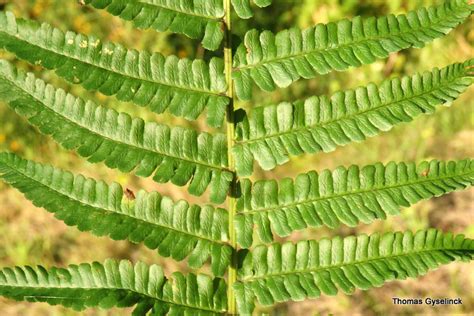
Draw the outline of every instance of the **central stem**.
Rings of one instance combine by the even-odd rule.
[[[228,269],[228,290],[227,294],[228,308],[228,315],[237,315],[235,295],[233,286],[237,278],[237,260],[236,253],[237,249],[236,236],[234,224],[234,220],[236,213],[236,197],[237,181],[235,171],[235,165],[234,158],[232,154],[232,149],[235,143],[234,134],[235,129],[234,112],[234,94],[232,76],[232,66],[233,62],[232,51],[231,13],[231,0],[224,0],[225,18],[225,45],[224,49],[225,71],[226,81],[228,86],[227,95],[230,99],[229,105],[227,111],[227,134],[228,160],[229,168],[234,174],[234,178],[231,184],[230,191],[230,196],[228,200],[229,236],[230,244],[234,250],[232,257],[232,261]]]

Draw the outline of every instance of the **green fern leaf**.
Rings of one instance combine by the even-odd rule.
[[[50,135],[59,143],[67,149],[76,149],[80,155],[95,163],[104,161],[109,168],[117,168],[123,172],[130,172],[134,170],[137,175],[147,177],[154,173],[154,180],[161,183],[170,181],[177,185],[183,186],[189,182],[189,192],[195,195],[202,195],[209,185],[212,199],[214,203],[221,203],[225,200],[233,175],[227,169],[227,148],[225,135],[219,134],[198,133],[194,130],[177,127],[171,128],[165,125],[147,122],[113,110],[98,106],[92,102],[83,100],[45,83],[41,80],[35,78],[33,74],[26,74],[16,69],[6,61],[0,61],[0,97],[21,115],[26,117],[32,125],[37,126],[43,134]]]
[[[231,0],[233,6],[238,16],[243,19],[248,19],[252,17],[253,16],[253,12],[251,7],[250,0]],[[253,0],[253,1],[257,6],[262,8],[265,7],[269,6],[272,2],[272,0]]]
[[[236,131],[237,143],[233,148],[238,174],[242,176],[252,175],[254,158],[264,170],[270,170],[289,161],[290,155],[300,155],[305,153],[328,152],[335,150],[337,146],[345,145],[353,141],[360,142],[381,132],[389,130],[396,124],[410,121],[422,113],[433,113],[436,106],[454,100],[473,83],[474,58],[463,63],[452,64],[440,70],[436,68],[430,72],[385,81],[378,87],[373,84],[353,90],[338,92],[330,97],[312,97],[304,101],[255,108],[248,117],[241,110],[236,116],[240,116]]]
[[[374,287],[380,287],[387,281],[417,277],[425,274],[430,270],[457,260],[466,262],[474,259],[474,240],[466,238],[462,235],[455,235],[431,229],[419,231],[414,235],[410,232],[366,235],[352,236],[344,238],[324,239],[320,241],[301,241],[295,244],[290,242],[268,246],[257,246],[252,253],[245,253],[242,266],[239,271],[241,280],[234,285],[241,314],[250,314],[254,307],[253,298],[257,298],[261,305],[270,305],[288,300],[298,301],[308,298],[317,298],[322,294],[335,296],[340,288],[346,294],[352,294],[357,288],[364,290]]]
[[[333,70],[342,71],[349,68],[371,63],[380,58],[386,58],[390,53],[411,47],[421,47],[426,43],[447,33],[453,28],[468,18],[474,9],[474,5],[470,5],[466,0],[447,0],[444,4],[427,8],[423,8],[400,16],[389,15],[384,17],[363,19],[359,17],[349,20],[343,20],[326,24],[320,24],[302,31],[296,28],[282,31],[275,35],[269,31],[259,32],[255,30],[247,32],[244,42],[237,50],[234,60],[235,70],[233,74],[237,95],[240,99],[247,100],[251,98],[252,82],[256,83],[260,88],[266,91],[272,91],[279,87],[286,87],[301,78],[313,78],[318,74],[324,74]]]
[[[342,224],[355,227],[359,222],[370,223],[377,219],[385,219],[389,216],[399,214],[401,207],[407,207],[419,201],[466,188],[474,184],[474,160],[466,160],[445,162],[434,160],[430,162],[423,162],[418,165],[411,163],[397,163],[391,162],[386,165],[379,163],[360,168],[354,165],[348,168],[340,167],[333,171],[325,170],[319,173],[313,171],[299,176],[294,180],[287,178],[278,182],[274,180],[262,180],[253,184],[247,179],[242,180],[241,185],[242,194],[237,203],[238,213],[235,220],[238,243],[246,249],[252,245],[253,228],[256,224],[259,237],[263,242],[273,242],[273,232],[280,236],[287,236],[296,230],[324,225],[333,229]]]
[[[134,316],[145,316],[149,311],[154,315],[223,315],[226,308],[226,286],[223,279],[214,279],[202,274],[198,275],[192,274],[185,275],[175,272],[169,279],[164,276],[163,269],[157,265],[148,266],[141,262],[133,265],[128,261],[120,261],[108,260],[101,264],[96,262],[89,264],[71,265],[67,268],[52,268],[48,270],[43,267],[17,267],[0,269],[0,295],[19,301],[38,302],[44,302],[54,305],[60,304],[78,311],[91,307],[109,308],[114,307],[129,307],[137,305]]]
[[[11,13],[0,12],[0,46],[32,64],[38,64],[48,69],[55,69],[57,74],[73,83],[82,84],[87,90],[97,90],[106,95],[114,95],[121,101],[131,101],[141,106],[148,106],[153,112],[162,113],[167,110],[173,115],[194,121],[206,108],[208,116],[207,121],[210,126],[221,127],[229,100],[225,95],[226,85],[223,61],[215,57],[208,64],[201,60],[179,59],[175,56],[165,57],[158,53],[151,54],[144,51],[128,50],[118,44],[101,42],[98,38],[70,32],[65,33],[46,24],[41,25],[35,21],[16,19]]]
[[[171,1],[167,0],[130,0],[126,1],[120,0],[86,0],[83,2],[99,9],[104,9],[113,15],[118,16],[126,20],[133,21],[135,26],[139,28],[146,29],[150,28],[159,31],[169,31],[182,34],[194,39],[202,39],[202,43],[205,48],[210,50],[214,50],[218,49],[224,36],[223,25],[222,19],[225,13],[222,0],[175,0]]]
[[[107,185],[105,182],[83,177],[45,165],[24,160],[13,154],[0,153],[0,178],[19,190],[38,207],[43,207],[68,225],[75,226],[82,231],[89,231],[98,236],[108,235],[115,240],[128,240],[135,243],[143,242],[149,249],[157,249],[161,255],[180,261],[189,256],[189,265],[194,268],[200,268],[210,256],[214,275],[222,276],[230,262],[232,248],[225,243],[228,238],[227,228],[228,224],[228,215],[224,209],[216,209],[211,206],[191,206],[185,201],[173,202],[170,198],[163,196],[156,192],[148,193],[140,190],[133,202],[125,198],[123,188],[118,184]]]

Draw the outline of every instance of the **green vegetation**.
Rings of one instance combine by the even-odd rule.
[[[13,299],[67,306],[80,311],[87,307],[134,307],[134,314],[206,314],[268,312],[306,313],[297,306],[317,312],[353,311],[383,313],[394,308],[390,301],[374,298],[385,289],[360,292],[392,280],[420,276],[446,262],[472,260],[474,243],[465,236],[473,233],[467,217],[449,224],[446,209],[463,213],[462,201],[472,202],[468,194],[449,195],[452,204],[442,204],[443,199],[413,204],[472,186],[474,171],[469,144],[472,122],[472,57],[470,51],[472,6],[463,1],[448,1],[413,12],[412,3],[361,5],[347,1],[342,7],[322,0],[270,5],[269,1],[232,1],[233,8],[239,17],[253,19],[231,21],[231,1],[194,1],[196,6],[170,4],[166,1],[89,1],[80,5],[53,1],[22,2],[6,5],[10,12],[0,13],[0,46],[4,48],[0,65],[0,96],[10,108],[0,106],[0,149],[17,153],[0,153],[0,177],[38,206],[44,208],[68,225],[115,241],[97,240],[50,223],[51,232],[60,227],[61,242],[37,234],[26,224],[16,236],[12,225],[23,222],[8,214],[31,212],[31,218],[45,218],[7,187],[0,187],[0,226],[4,236],[1,263],[21,266],[0,272],[0,294]],[[59,308],[49,309],[4,301],[13,313],[24,306],[31,315],[71,312]],[[444,286],[458,296],[469,291],[457,270],[444,270],[461,283]],[[68,154],[48,138],[37,134],[19,116],[67,150],[74,150],[79,155]],[[72,265],[67,268],[31,268],[27,265],[61,266],[97,260],[104,263]],[[298,301],[318,297],[318,304],[309,305],[278,302]],[[157,258],[156,253],[134,245],[140,243],[179,264]],[[473,302],[466,298],[464,306],[449,307],[451,311],[468,310]],[[151,30],[137,32],[119,18],[131,21],[135,27]],[[322,24],[358,14],[364,17]],[[348,303],[351,298],[336,293],[354,294],[355,307]],[[451,109],[439,106],[459,99]],[[388,297],[395,296],[395,288],[388,286]],[[112,309],[112,315],[132,312]],[[278,31],[249,31],[253,27]],[[405,311],[421,311],[416,307],[406,307]],[[404,50],[427,45],[424,50]],[[85,164],[80,155],[96,165]],[[404,16],[387,15],[410,11]],[[423,286],[423,279],[410,286]],[[30,19],[51,22],[42,25]],[[185,186],[189,195],[175,186]],[[95,315],[107,312],[89,309]],[[200,42],[206,50],[194,47]]]

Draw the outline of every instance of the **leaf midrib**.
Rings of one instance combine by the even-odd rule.
[[[138,3],[144,5],[158,8],[176,12],[182,14],[196,17],[209,20],[218,21],[222,20],[223,16],[211,16],[194,12],[189,12],[181,10],[177,8],[172,8],[161,4],[153,3],[155,2],[151,3],[149,1],[145,0],[136,0]]]
[[[377,35],[372,37],[365,38],[345,44],[334,46],[336,47],[319,48],[305,52],[295,53],[284,56],[274,58],[260,61],[260,62],[253,64],[249,64],[242,66],[235,67],[234,71],[238,72],[243,70],[261,67],[266,64],[275,63],[284,60],[289,59],[296,58],[320,52],[325,52],[333,50],[338,50],[344,48],[350,47],[354,45],[360,44],[371,41],[379,41],[383,39],[388,39],[394,36],[402,36],[405,34],[416,33],[414,32],[422,31],[426,28],[431,28],[436,25],[442,22],[447,22],[448,18],[442,18],[436,17],[439,19],[437,21],[432,23],[427,27],[422,26],[405,31],[395,33],[382,36]],[[458,7],[455,9],[450,11],[451,15],[455,15],[456,9],[464,9],[467,7]],[[458,21],[460,19],[455,16],[450,16],[454,21]]]
[[[321,266],[311,269],[304,269],[291,271],[287,271],[279,273],[273,273],[262,276],[249,277],[245,277],[240,280],[244,283],[249,283],[258,280],[281,276],[296,274],[309,273],[316,273],[320,271],[334,269],[338,269],[347,266],[357,265],[380,260],[387,260],[393,258],[408,256],[408,257],[427,252],[448,251],[458,251],[473,252],[473,249],[463,248],[434,248],[430,249],[424,249],[416,251],[409,251],[402,254],[392,254],[385,256],[380,256],[368,259],[339,264],[326,266],[322,267]]]
[[[219,244],[223,246],[227,245],[225,242],[211,239],[207,237],[193,234],[189,232],[180,230],[179,229],[162,224],[163,223],[150,222],[132,215],[114,210],[109,209],[103,206],[99,206],[88,204],[84,201],[76,198],[58,190],[32,177],[18,168],[5,163],[12,171],[20,174],[26,178],[65,198],[74,201],[79,204],[86,207],[91,207],[95,209],[101,213],[100,210],[107,212],[116,214],[150,225],[171,230],[192,237],[205,240],[215,244]]]
[[[168,89],[182,90],[189,93],[195,93],[213,96],[221,98],[225,98],[225,93],[221,92],[214,91],[208,90],[204,90],[193,87],[187,87],[178,85],[174,85],[161,81],[152,81],[152,79],[146,78],[141,78],[119,71],[110,68],[110,69],[98,64],[94,64],[78,58],[74,56],[70,56],[63,51],[61,52],[53,49],[52,47],[46,48],[38,43],[34,43],[24,38],[22,38],[18,32],[14,35],[2,30],[1,33],[5,34],[9,37],[14,38],[15,41],[20,41],[32,46],[37,47],[42,50],[56,54],[65,58],[73,60],[79,63],[87,65],[90,67],[99,69],[105,72],[114,73],[119,75],[123,77],[129,78],[136,81],[147,82],[153,85],[160,85],[170,88]],[[88,47],[86,48],[78,48],[81,50],[87,51]],[[17,24],[21,20],[17,20]],[[35,30],[36,33],[39,30]]]
[[[149,152],[155,155],[159,155],[177,160],[184,161],[191,164],[200,165],[210,169],[214,169],[220,171],[227,171],[227,167],[213,165],[200,161],[194,161],[188,158],[184,158],[173,156],[168,153],[164,153],[155,149],[139,147],[133,144],[127,143],[121,140],[117,140],[101,134],[97,131],[93,130],[88,127],[81,124],[68,117],[65,116],[65,114],[57,112],[49,106],[42,100],[38,99],[36,95],[29,91],[24,89],[22,85],[17,85],[16,78],[12,79],[0,74],[0,78],[2,78],[6,81],[11,83],[14,87],[22,90],[27,96],[32,98],[40,104],[50,112],[56,115],[86,131],[97,136],[105,139],[109,141],[127,146],[138,150],[143,151]],[[95,107],[100,105],[97,105],[94,103]]]
[[[35,286],[22,285],[0,284],[0,287],[18,289],[16,288],[35,289],[55,289],[59,291],[62,290],[90,290],[98,290],[98,291],[106,289],[107,290],[124,291],[136,293],[138,296],[146,297],[172,305],[185,307],[186,308],[205,311],[223,315],[224,311],[215,310],[203,307],[199,307],[190,305],[189,304],[173,302],[162,298],[155,297],[147,293],[139,292],[133,289],[114,287],[105,287],[107,286],[99,287],[84,287],[76,286],[78,287],[68,286],[59,287],[53,286],[45,286],[41,285]],[[37,296],[27,295],[30,297],[35,297]],[[67,297],[63,299],[73,299]],[[45,297],[44,295],[39,297]],[[169,279],[166,280],[169,282]]]
[[[418,178],[419,181],[409,181],[404,183],[381,187],[376,187],[372,189],[359,190],[337,194],[329,196],[319,197],[303,201],[300,201],[268,208],[254,209],[247,211],[240,212],[240,214],[255,214],[263,212],[270,212],[278,209],[289,208],[300,205],[305,204],[311,203],[323,200],[335,199],[340,198],[345,196],[356,195],[373,192],[390,190],[393,189],[415,185],[429,182],[440,181],[452,178],[459,178],[474,174],[474,170],[468,170],[470,171],[457,174],[444,176],[433,178]]]
[[[450,84],[454,83],[456,80],[466,78],[466,72],[464,71],[456,74],[453,78],[447,79],[441,84],[436,87],[424,92],[417,94],[398,100],[393,101],[386,103],[381,103],[380,105],[370,108],[365,109],[365,110],[340,117],[334,118],[314,124],[307,125],[285,131],[280,132],[246,140],[238,141],[238,144],[244,145],[267,140],[268,139],[280,137],[284,135],[292,134],[296,134],[300,132],[314,129],[319,127],[323,128],[327,125],[329,125],[339,121],[351,120],[364,115],[370,112],[374,112],[379,110],[383,108],[392,106],[398,103],[409,101],[413,99],[419,98],[445,88],[448,88]],[[379,95],[381,90],[379,85],[378,89]],[[409,77],[413,79],[413,76]]]

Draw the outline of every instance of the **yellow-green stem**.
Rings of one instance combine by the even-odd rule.
[[[234,116],[234,94],[232,78],[232,44],[231,21],[231,0],[224,0],[225,16],[225,45],[224,52],[226,81],[228,85],[227,96],[231,99],[227,111],[227,135],[228,159],[229,169],[234,172],[234,179],[231,184],[230,195],[228,202],[229,222],[229,237],[230,243],[234,250],[231,264],[228,270],[228,291],[227,295],[228,301],[228,315],[236,315],[237,313],[235,297],[233,286],[237,278],[237,262],[236,253],[237,247],[234,220],[236,212],[236,200],[235,196],[236,190],[235,163],[232,153],[232,148],[234,145],[234,131],[235,127]]]

